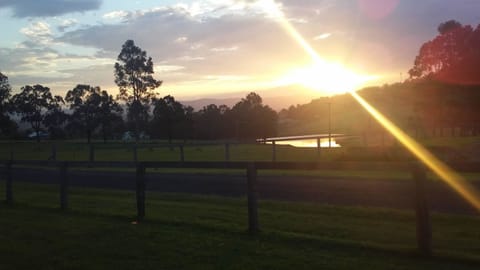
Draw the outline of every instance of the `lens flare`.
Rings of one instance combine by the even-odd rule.
[[[352,89],[346,89],[361,106],[368,112],[405,147],[446,183],[458,193],[475,208],[480,211],[480,194],[473,186],[466,181],[457,173],[450,168],[404,132],[392,122],[372,106]],[[316,64],[321,65],[327,65],[326,61],[323,60],[309,44],[289,22],[284,15],[277,4],[272,0],[264,0],[264,3],[268,3],[268,14],[274,14],[273,18],[279,22],[280,24],[293,39],[297,41],[300,46],[309,54]],[[340,82],[337,86],[341,86]]]
[[[264,0],[262,6],[269,17],[277,21],[281,26],[301,47],[305,51],[306,51],[313,61],[311,66],[293,70],[290,74],[286,74],[283,79],[278,83],[283,84],[288,84],[297,83],[302,84],[310,88],[329,94],[335,94],[344,93],[348,91],[353,91],[368,81],[379,78],[376,76],[368,76],[357,74],[349,70],[341,64],[328,62],[321,58],[317,53],[303,37],[286,18],[283,12],[277,4],[272,0]]]
[[[480,210],[480,195],[478,191],[458,174],[437,158],[421,145],[409,136],[394,124],[359,95],[352,91],[351,94],[372,116],[401,143],[430,169],[465,199],[478,210]]]

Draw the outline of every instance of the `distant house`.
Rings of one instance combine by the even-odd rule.
[[[122,141],[127,141],[125,142],[132,141],[135,139],[132,133],[133,132],[127,131],[123,133],[122,137]]]
[[[130,141],[134,141],[135,139],[134,133],[130,131],[126,131],[122,136],[122,141],[128,142]],[[142,131],[139,135],[139,139],[144,140],[148,140],[150,137],[143,132]]]
[[[38,133],[38,137],[42,138],[40,139],[45,139],[49,137],[49,133],[47,132],[41,131]],[[27,135],[27,138],[32,139],[36,139],[37,137],[37,132],[32,132]]]

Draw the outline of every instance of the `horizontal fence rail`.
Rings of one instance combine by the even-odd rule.
[[[190,161],[144,161],[140,162],[120,161],[50,161],[28,160],[19,160],[9,161],[0,161],[0,166],[6,167],[7,164],[19,166],[57,167],[63,164],[67,164],[71,168],[135,168],[140,164],[146,168],[193,168],[216,169],[246,169],[248,165],[252,161],[237,161],[233,162],[217,161],[208,162]],[[378,162],[370,161],[366,162],[358,161],[343,161],[301,162],[287,162],[254,161],[256,168],[260,170],[340,170],[363,171],[410,171],[418,162]],[[448,166],[458,172],[480,172],[480,162],[449,162]]]
[[[146,169],[153,168],[183,168],[206,169],[232,169],[245,170],[246,180],[248,219],[248,230],[252,235],[259,232],[257,183],[257,170],[264,170],[341,170],[362,171],[366,170],[381,171],[406,171],[411,173],[415,186],[414,198],[416,218],[417,245],[421,255],[430,256],[432,252],[432,247],[431,243],[432,233],[430,217],[426,192],[427,170],[423,165],[417,162],[270,162],[266,161],[254,162],[174,162],[158,162],[154,161],[134,162],[88,161],[66,161],[10,160],[1,162],[1,173],[5,180],[5,196],[7,205],[13,205],[14,199],[12,186],[13,178],[12,170],[15,166],[23,168],[34,167],[44,167],[58,169],[58,181],[60,189],[60,207],[63,211],[68,209],[68,171],[72,168],[128,168],[135,169],[136,202],[137,210],[137,220],[144,220],[146,213],[145,209],[146,191]],[[460,172],[480,172],[480,163],[448,163],[450,167]]]

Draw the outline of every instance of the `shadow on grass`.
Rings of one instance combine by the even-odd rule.
[[[397,260],[406,260],[414,263],[450,265],[470,267],[478,267],[480,259],[465,255],[451,254],[447,252],[434,252],[433,256],[429,257],[423,257],[416,249],[396,247],[368,242],[362,242],[331,238],[292,232],[274,231],[262,231],[258,234],[252,235],[245,229],[238,225],[229,227],[194,222],[190,222],[186,220],[170,220],[158,218],[147,218],[142,221],[137,221],[135,216],[123,214],[101,213],[92,211],[78,210],[71,209],[64,211],[58,208],[42,206],[36,206],[22,202],[18,202],[11,206],[7,206],[4,202],[0,210],[7,211],[17,211],[34,212],[38,215],[52,216],[62,217],[88,219],[95,219],[110,223],[121,224],[129,223],[140,228],[158,228],[165,231],[176,230],[186,232],[191,232],[197,235],[217,235],[224,238],[231,239],[235,239],[252,244],[267,243],[274,246],[297,247],[300,249],[313,250],[317,253],[325,252],[331,254],[340,254],[353,257],[368,257],[372,258],[379,257],[383,258],[388,257]]]

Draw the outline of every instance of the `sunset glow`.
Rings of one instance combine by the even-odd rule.
[[[368,81],[378,78],[378,76],[365,76],[359,75],[349,70],[345,67],[339,64],[323,62],[317,62],[316,64],[309,66],[292,70],[292,71],[284,76],[279,82],[286,85],[293,84],[298,84],[316,90],[325,95],[334,95],[356,90],[362,87]]]
[[[461,176],[436,157],[425,148],[404,132],[372,106],[368,102],[355,92],[351,92],[352,95],[368,112],[406,148],[413,154],[433,172],[452,188],[480,212],[480,194],[476,188],[469,183]]]
[[[292,25],[283,17],[276,18],[284,28],[312,58],[318,68],[312,70],[306,73],[298,73],[297,79],[304,79],[309,82],[313,79],[317,69],[330,75],[326,81],[318,80],[320,84],[318,87],[327,87],[330,89],[342,89],[346,92],[349,92],[370,115],[389,132],[407,149],[454,190],[473,206],[480,211],[480,193],[460,175],[450,168],[399,128],[391,121],[372,106],[364,99],[354,91],[357,82],[361,81],[362,76],[351,73],[346,70],[327,63],[316,52]]]
[[[442,18],[456,18],[460,13],[465,23],[477,23],[479,3],[472,2],[460,4],[456,1],[401,1],[395,0],[373,1],[353,0],[335,1],[233,0],[132,1],[122,0],[57,1],[46,0],[37,5],[28,5],[21,1],[9,0],[0,6],[0,20],[5,29],[0,42],[0,71],[7,75],[14,91],[18,91],[22,86],[40,83],[49,87],[56,94],[63,95],[79,83],[99,86],[116,96],[118,89],[114,82],[112,67],[124,41],[132,39],[151,56],[155,66],[155,78],[164,82],[158,90],[159,95],[172,95],[182,100],[235,97],[239,98],[249,91],[255,91],[262,95],[281,86],[278,96],[289,95],[304,86],[316,90],[303,93],[302,103],[321,96],[344,92],[349,89],[395,82],[404,79],[418,51],[418,45],[432,37],[437,29],[430,27],[439,23]],[[338,79],[343,83],[338,89],[334,87]],[[441,8],[440,16],[433,6]],[[412,12],[424,15],[411,17]]]
[[[276,4],[274,0],[265,0],[264,7],[267,13],[272,15],[273,19],[277,21],[282,27],[301,47],[312,59],[314,63],[309,66],[298,68],[291,71],[278,81],[281,84],[299,84],[318,91],[327,95],[332,95],[356,90],[369,80],[378,79],[378,76],[369,76],[357,74],[341,64],[329,62],[323,59],[285,17],[284,13],[280,10],[280,6]]]

